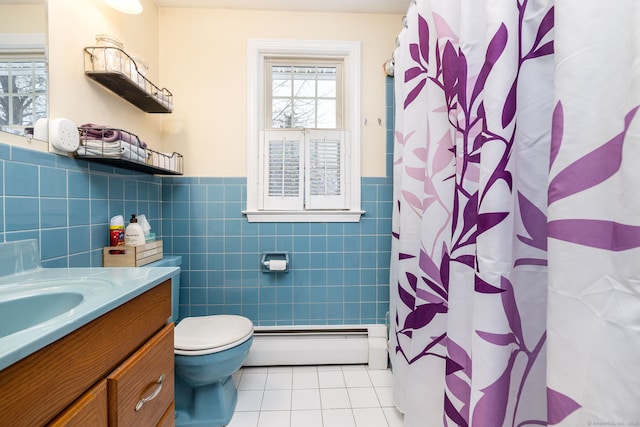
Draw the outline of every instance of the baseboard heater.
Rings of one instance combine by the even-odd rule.
[[[256,327],[251,348],[244,366],[312,365],[345,364],[369,364],[370,369],[387,369],[387,337],[385,325],[315,326],[299,326]]]

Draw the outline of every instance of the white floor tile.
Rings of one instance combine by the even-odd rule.
[[[365,388],[347,388],[350,402],[352,408],[375,408],[381,406],[378,400],[378,398],[373,387],[369,387]]]
[[[355,422],[352,410],[350,409],[322,409],[323,425],[325,427],[355,427]]]
[[[251,373],[247,372],[242,374],[240,381],[237,387],[239,391],[240,390],[264,390],[267,377],[267,373]]]
[[[290,373],[294,370],[292,366],[270,366],[272,367],[268,367],[268,372],[281,373]]]
[[[393,399],[393,393],[391,387],[375,387],[375,391],[378,397],[379,402],[382,407],[395,407]]]
[[[357,408],[352,410],[355,418],[356,427],[388,427],[388,424],[381,408]]]
[[[238,390],[238,398],[236,406],[236,411],[259,411],[261,407],[264,391],[260,390]]]
[[[267,373],[269,368],[267,367],[259,366],[253,367],[255,366],[248,366],[246,367],[242,367],[242,373]]]
[[[242,374],[241,370],[239,370],[232,375],[232,379],[234,383],[234,384],[237,388],[239,384],[241,379]]]
[[[291,411],[291,427],[323,427],[322,411],[318,410],[305,410],[301,411]]]
[[[388,369],[386,370],[368,370],[369,376],[374,386],[379,387],[392,387],[392,372]]]
[[[289,388],[289,390],[264,390],[264,396],[262,402],[262,411],[270,411],[291,410],[291,396],[292,392]]]
[[[265,389],[273,389],[271,390],[280,389],[292,389],[292,375],[293,375],[291,371],[287,372],[281,371],[272,371],[270,370],[267,375],[266,380]]]
[[[240,412],[236,411],[227,427],[257,427],[260,412],[257,411],[253,412]]]
[[[290,411],[261,411],[258,422],[258,427],[290,427]]]
[[[326,389],[320,389],[321,404],[323,409],[334,409],[351,408],[350,403],[348,395],[346,388],[328,388]]]
[[[342,371],[342,366],[340,365],[318,365],[317,367],[317,371],[319,372],[324,371]]]
[[[356,364],[352,365],[342,365],[341,367],[343,371],[356,371],[364,372],[368,371],[366,365],[359,364]]]
[[[292,367],[292,371],[295,373],[296,372],[317,372],[317,366],[313,365],[298,365]]]
[[[389,427],[403,427],[404,422],[404,418],[403,414],[394,407],[383,408],[383,411],[387,420]]]
[[[303,372],[294,371],[292,379],[292,389],[304,389],[317,388],[319,387],[318,374],[316,371],[301,371]]]
[[[318,371],[319,387],[322,388],[335,388],[346,387],[346,385],[342,371]]]
[[[235,413],[228,427],[403,427],[403,415],[393,406],[392,379],[391,370],[369,370],[366,365],[322,365],[311,366],[243,367],[232,377],[238,389],[238,400]]]
[[[292,399],[291,410],[304,410],[321,409],[321,405],[320,394],[319,389],[314,389],[292,390]]]
[[[373,385],[368,374],[366,370],[362,369],[364,370],[343,371],[344,379],[347,387],[372,387]]]

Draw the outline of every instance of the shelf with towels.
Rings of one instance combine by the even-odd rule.
[[[73,155],[77,158],[84,159],[122,168],[151,174],[170,175],[182,175],[184,169],[183,156],[175,152],[170,154],[158,152],[147,147],[145,143],[134,134],[124,130],[102,126],[86,125],[78,128],[80,135],[80,146]]]
[[[85,75],[126,100],[143,111],[150,113],[171,113],[173,109],[173,95],[167,88],[160,88],[147,79],[145,75],[141,73],[135,61],[123,50],[115,47],[100,46],[84,47],[84,61]]]

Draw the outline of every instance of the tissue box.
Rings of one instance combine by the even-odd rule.
[[[103,247],[103,267],[140,267],[155,261],[162,259],[163,255],[162,240],[150,242],[143,245],[135,246],[129,246]]]

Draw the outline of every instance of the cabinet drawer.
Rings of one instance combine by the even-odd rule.
[[[53,421],[49,425],[49,427],[84,427],[88,426],[99,427],[107,427],[107,390],[106,381],[102,380],[98,384],[88,391],[75,402]]]
[[[107,378],[109,402],[109,426],[152,426],[157,424],[173,400],[174,390],[174,357],[173,322],[164,328],[113,372]]]

